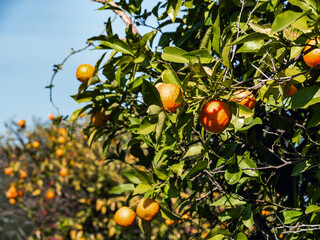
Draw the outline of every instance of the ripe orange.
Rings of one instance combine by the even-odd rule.
[[[26,171],[22,170],[20,170],[19,174],[19,178],[22,179],[23,179],[27,178],[27,174]]]
[[[4,169],[4,173],[7,175],[11,175],[13,173],[13,169],[10,167],[8,167]]]
[[[262,210],[261,212],[262,216],[269,216],[270,215],[270,211],[266,210]]]
[[[128,228],[134,225],[136,219],[136,215],[134,211],[130,208],[125,206],[118,209],[114,216],[114,221],[115,219],[116,224],[122,227]]]
[[[155,85],[158,90],[163,106],[171,112],[175,113],[178,107],[182,105],[183,103],[183,95],[181,90],[179,86],[175,84],[169,83],[159,83]],[[179,95],[181,96],[179,99]]]
[[[176,221],[167,219],[166,218],[165,223],[167,226],[171,226],[175,224],[175,222]]]
[[[109,115],[107,115],[103,112],[105,111],[99,111],[95,112],[92,116],[92,122],[96,127],[100,127],[104,125],[105,125],[109,118]]]
[[[290,85],[292,86],[288,89],[287,93],[287,97],[290,97],[298,91],[298,90],[294,85]]]
[[[18,126],[23,127],[25,127],[25,121],[26,120],[22,119],[17,122]]]
[[[11,187],[7,190],[6,195],[6,197],[9,198],[14,198],[18,196],[17,189],[15,187]]]
[[[136,211],[137,215],[144,221],[150,221],[154,220],[157,216],[160,210],[159,204],[154,200],[149,198],[144,198],[146,199],[143,199],[138,203]]]
[[[303,58],[306,64],[311,68],[316,66],[320,64],[320,50],[319,48],[315,48],[303,56]],[[306,42],[307,46],[306,46],[304,47],[303,52],[309,51],[308,50],[313,46],[315,46],[320,43],[320,38],[317,37],[317,38],[314,37],[312,38]],[[316,68],[319,69],[320,67],[320,66]],[[307,45],[311,45],[311,46],[309,46]]]
[[[54,120],[55,119],[54,114],[53,115],[52,113],[48,115],[48,117],[50,120]]]
[[[284,238],[284,234],[282,232],[279,236],[280,239]]]
[[[66,140],[64,136],[59,136],[57,140],[58,143],[62,144],[66,142]]]
[[[38,148],[40,145],[39,141],[34,141],[32,144],[32,145],[34,148]]]
[[[213,133],[220,133],[224,131],[226,129],[230,122],[232,117],[232,113],[230,107],[225,103],[221,101],[216,100],[212,100],[203,106],[199,117],[199,120],[201,124],[204,128],[205,129]]]
[[[67,135],[67,129],[65,128],[59,128],[58,130],[59,134],[64,136]]]
[[[15,205],[16,201],[14,198],[10,198],[9,201],[9,203],[13,205],[14,203]]]
[[[94,74],[95,72],[95,67],[89,64],[82,64],[80,65],[79,65],[76,71],[76,76],[79,81],[82,82],[88,81]]]
[[[236,90],[232,95],[230,99],[230,101],[238,102],[238,103],[247,107],[251,109],[253,109],[255,106],[256,101],[254,95],[250,92],[252,91],[246,90]]]
[[[56,150],[56,156],[59,157],[63,156],[64,154],[64,150],[59,148],[59,149]]]
[[[55,192],[53,190],[49,190],[46,195],[47,198],[49,199],[53,199],[55,196]]]
[[[60,173],[61,176],[67,176],[68,174],[68,169],[63,167],[64,168],[61,168],[59,173]]]
[[[23,189],[19,189],[18,193],[19,197],[23,197],[25,194],[24,190]]]

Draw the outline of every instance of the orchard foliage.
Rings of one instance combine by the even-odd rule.
[[[313,0],[223,0],[219,1],[199,0],[157,1],[152,9],[143,9],[143,1],[119,0],[116,7],[106,3],[100,10],[122,10],[133,17],[135,26],[149,26],[151,31],[141,35],[132,30],[132,24],[126,29],[124,38],[115,34],[111,18],[107,21],[105,34],[88,39],[102,55],[95,65],[97,74],[87,82],[80,85],[78,93],[72,97],[78,102],[88,103],[85,107],[74,112],[70,117],[71,121],[83,112],[91,114],[101,109],[111,116],[106,125],[99,127],[92,125],[85,129],[90,143],[103,141],[103,151],[108,152],[111,142],[115,137],[126,136],[125,144],[116,158],[126,163],[125,152],[139,159],[131,165],[134,171],[126,175],[133,185],[118,186],[124,191],[131,192],[130,198],[138,195],[157,199],[161,204],[162,217],[176,220],[180,218],[172,212],[190,213],[190,218],[210,221],[210,232],[205,239],[276,239],[280,236],[289,239],[319,239],[319,183],[320,179],[319,160],[319,115],[320,105],[319,70],[307,66],[302,59],[307,40],[320,34],[318,28],[320,8],[320,2]],[[201,127],[198,117],[202,106],[212,99],[224,101],[231,107],[233,115],[228,127],[222,134],[212,134]],[[184,103],[174,114],[164,109],[155,85],[160,82],[174,83],[182,89]],[[229,101],[232,93],[240,89],[249,90],[256,98],[256,106],[252,110],[236,102]],[[287,98],[287,91],[294,84],[299,92]],[[134,165],[143,165],[148,172],[137,170]],[[201,230],[193,234],[196,239],[201,235]],[[270,214],[261,214],[265,210]]]

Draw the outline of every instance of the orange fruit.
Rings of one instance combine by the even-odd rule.
[[[32,141],[32,145],[34,148],[38,148],[40,145],[39,141],[34,141],[33,143]]]
[[[144,198],[146,199],[143,199],[138,203],[136,211],[137,215],[144,221],[150,221],[154,220],[157,216],[160,210],[159,204],[154,200],[149,198]]]
[[[17,189],[15,187],[11,187],[7,190],[6,195],[6,197],[9,198],[14,198],[18,196]]]
[[[4,173],[7,175],[9,175],[13,174],[13,169],[10,167],[8,167],[4,169]]]
[[[18,126],[23,127],[25,127],[25,121],[26,120],[22,119],[17,122]]]
[[[95,112],[92,116],[92,122],[96,127],[100,127],[104,125],[105,125],[109,118],[109,115],[107,115],[103,112],[105,111],[99,111]]]
[[[165,223],[167,226],[171,226],[175,224],[175,222],[176,221],[167,219],[166,218]]]
[[[67,129],[65,128],[59,128],[58,130],[59,134],[64,136],[67,135]]]
[[[262,216],[269,216],[270,215],[270,211],[266,210],[262,210],[261,212]]]
[[[19,197],[23,197],[25,194],[24,190],[23,189],[19,189],[18,193]]]
[[[95,71],[95,67],[89,64],[82,64],[80,65],[79,65],[76,71],[76,76],[79,81],[82,82],[88,81],[94,75]]]
[[[22,179],[23,179],[27,178],[27,174],[26,171],[22,170],[20,170],[19,174],[19,178]]]
[[[290,97],[298,91],[298,90],[294,85],[290,85],[292,86],[288,89],[287,93],[287,97]]]
[[[64,154],[64,150],[59,148],[59,149],[56,150],[56,156],[59,157],[63,156]]]
[[[181,219],[186,220],[190,219],[189,218],[189,215],[188,214],[184,214],[181,218]]]
[[[116,224],[122,227],[128,228],[134,225],[136,219],[136,215],[134,211],[130,208],[125,206],[118,209],[114,216],[114,221],[115,219]]]
[[[64,136],[59,136],[57,140],[58,143],[62,144],[66,142],[66,140]]]
[[[53,199],[55,196],[55,192],[53,190],[49,190],[46,195],[47,198],[49,199]]]
[[[48,115],[48,117],[50,120],[54,120],[55,119],[54,114],[53,115],[52,113]]]
[[[203,106],[200,113],[199,118],[199,120],[204,129],[205,129],[213,133],[220,133],[224,131],[226,129],[230,122],[232,117],[232,113],[230,107],[225,103],[221,101],[216,100],[212,100]]]
[[[255,106],[256,101],[254,95],[250,92],[252,91],[246,90],[236,90],[232,95],[230,99],[230,101],[238,102],[238,103],[247,107],[251,109],[253,109]]]
[[[169,83],[160,83],[156,84],[156,87],[160,95],[160,96],[163,106],[171,112],[175,113],[178,107],[182,105],[183,103],[183,95],[181,90],[179,86],[175,84]],[[178,97],[181,96],[180,98]]]
[[[317,48],[315,48],[303,56],[303,58],[306,64],[311,68],[312,68],[320,64],[320,49],[316,47]],[[320,38],[317,38],[313,37],[306,42],[307,46],[304,47],[303,52],[305,52],[309,50],[312,46],[315,46],[320,43]],[[320,66],[316,68],[319,69],[320,67]],[[307,45],[312,45],[310,46]]]
[[[9,203],[13,205],[14,203],[15,205],[16,201],[14,198],[10,198],[9,201]]]
[[[280,239],[284,238],[284,234],[282,232],[279,236]]]
[[[66,168],[61,168],[59,173],[60,173],[61,176],[67,176],[68,174],[68,169]]]

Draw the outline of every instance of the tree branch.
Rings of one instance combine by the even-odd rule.
[[[131,17],[128,17],[125,13],[124,11],[120,10],[112,10],[119,16],[120,16],[128,28],[129,28],[131,24],[132,28],[132,32],[135,34],[139,34],[140,35],[137,29],[133,23]],[[98,2],[103,4],[107,4],[113,7],[118,8],[120,7],[115,3],[112,1],[107,3],[107,0],[93,0],[91,1]]]

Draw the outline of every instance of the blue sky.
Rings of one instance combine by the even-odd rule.
[[[13,1],[0,1],[0,70],[1,74],[0,103],[0,134],[5,133],[4,123],[26,118],[27,124],[31,125],[33,117],[42,121],[47,121],[49,113],[57,114],[49,99],[49,90],[44,87],[49,84],[53,71],[53,65],[59,63],[71,52],[71,48],[79,49],[85,46],[88,38],[98,35],[104,30],[104,23],[110,17],[114,18],[115,14],[110,11],[96,11],[103,5],[87,0],[56,0],[52,1],[34,0],[17,0]],[[76,67],[83,63],[95,64],[103,52],[95,50],[82,52],[71,57],[57,75],[54,82],[53,97],[54,101],[62,115],[69,115],[75,110],[81,107],[70,96],[76,93],[80,83],[75,76]],[[125,24],[118,18],[114,23],[115,31],[121,35],[125,30]],[[145,33],[143,29],[139,28],[140,33]]]

